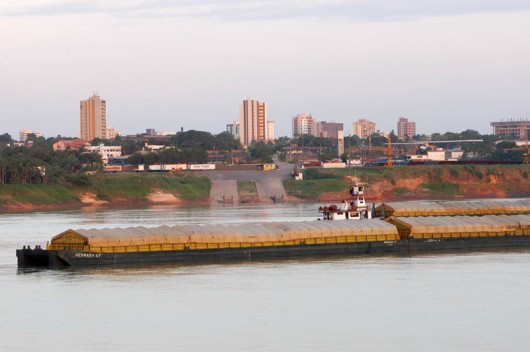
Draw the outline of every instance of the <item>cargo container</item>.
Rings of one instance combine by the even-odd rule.
[[[123,169],[121,165],[105,165],[103,168],[103,172],[108,173],[113,173],[120,172],[124,171],[121,169]]]
[[[346,166],[346,164],[342,162],[324,162],[326,163],[322,163],[322,167],[325,168],[345,168]]]
[[[177,171],[186,170],[187,168],[187,164],[163,164],[162,167],[162,171]]]
[[[522,214],[530,214],[530,199],[515,199],[513,200],[484,200],[462,201],[419,201],[393,202],[383,203],[375,208],[375,215],[379,217],[397,216],[401,217],[436,216],[476,215]]]
[[[147,171],[152,172],[161,172],[162,170],[162,165],[148,165],[148,167]]]
[[[188,166],[188,170],[196,171],[207,170],[215,170],[215,164],[189,164]]]

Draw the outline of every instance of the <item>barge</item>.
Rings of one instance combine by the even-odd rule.
[[[374,216],[387,218],[391,216],[408,217],[439,216],[452,216],[473,215],[473,216],[510,214],[514,215],[519,214],[530,214],[530,199],[525,198],[523,199],[499,200],[488,200],[432,201],[417,201],[389,202],[383,203],[374,208]]]
[[[341,255],[398,254],[408,255],[413,253],[464,250],[480,250],[518,248],[530,248],[530,214],[514,215],[407,217],[390,217],[386,219],[365,219],[353,221],[312,221],[259,223],[160,226],[155,228],[137,227],[124,228],[67,230],[52,238],[45,248],[25,246],[16,251],[19,267],[43,266],[47,267],[179,263],[202,262],[216,263],[230,261],[273,259],[292,259],[306,257]]]

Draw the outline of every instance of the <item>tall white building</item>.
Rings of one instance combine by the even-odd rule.
[[[240,107],[239,133],[241,144],[245,147],[249,146],[254,141],[267,141],[267,112],[265,103],[250,98],[243,101]]]
[[[233,124],[227,124],[226,127],[226,131],[230,133],[234,138],[239,139],[240,137],[240,129],[239,120],[237,120],[232,123]]]
[[[19,141],[21,142],[25,142],[27,139],[29,134],[33,134],[34,135],[38,138],[42,136],[43,135],[39,132],[35,131],[31,131],[27,128],[23,128],[23,129],[19,131]]]
[[[376,132],[376,124],[366,119],[361,118],[357,120],[359,121],[353,123],[353,134],[363,139],[368,137],[372,134]]]
[[[299,136],[307,134],[316,136],[316,127],[317,121],[309,114],[298,114],[292,118],[292,137],[295,138],[299,137]]]
[[[267,135],[266,139],[269,141],[274,141],[275,139],[275,121],[269,120],[267,122],[266,137]]]

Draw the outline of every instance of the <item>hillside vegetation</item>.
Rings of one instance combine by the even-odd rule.
[[[45,208],[47,204],[49,208],[84,206],[83,198],[88,194],[94,201],[112,204],[139,204],[148,202],[148,196],[156,192],[167,193],[184,202],[206,202],[209,198],[211,184],[208,178],[188,173],[166,174],[155,173],[151,174],[103,174],[90,176],[89,186],[16,184],[1,185],[0,190],[0,207],[6,209]]]
[[[375,200],[439,199],[499,197],[530,197],[530,165],[433,165],[431,166],[418,166],[361,168],[348,170],[344,169],[304,169],[304,180],[300,181],[289,180],[285,182],[286,191],[290,195],[302,198],[320,200],[331,199],[335,200],[346,196],[350,186],[358,182],[366,185],[366,197]]]

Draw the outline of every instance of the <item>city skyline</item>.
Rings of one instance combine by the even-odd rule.
[[[221,4],[204,0],[174,4],[162,0],[128,2],[96,3],[79,0],[29,0],[0,4],[0,40],[3,50],[0,60],[0,132],[16,137],[22,128],[39,131],[46,136],[77,136],[79,127],[79,100],[96,90],[108,101],[107,117],[122,134],[133,134],[148,128],[172,131],[196,129],[216,133],[224,131],[227,122],[237,120],[240,101],[249,95],[267,103],[268,118],[276,123],[276,137],[291,135],[292,116],[307,112],[319,120],[345,123],[345,135],[352,134],[352,123],[362,117],[374,122],[381,131],[396,131],[396,119],[403,115],[417,123],[419,134],[458,132],[469,129],[492,134],[490,122],[509,119],[529,118],[530,104],[526,96],[530,88],[530,2],[516,0],[500,1],[432,0],[427,2],[382,0],[253,2],[228,1]],[[259,50],[248,50],[249,39],[259,46]]]

